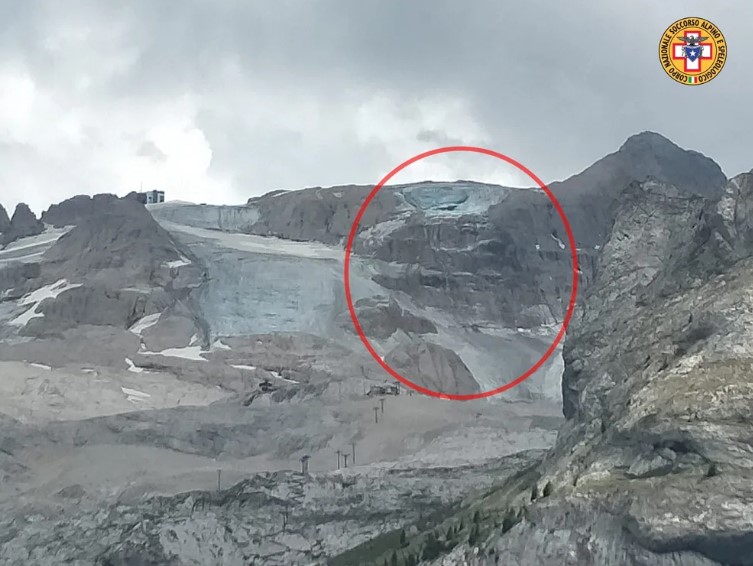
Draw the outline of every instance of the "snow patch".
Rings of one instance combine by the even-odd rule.
[[[43,313],[36,313],[36,305],[23,313],[16,318],[10,321],[9,324],[16,326],[25,326],[30,320],[34,318],[43,317]]]
[[[139,367],[135,365],[131,359],[125,357],[125,361],[129,367],[128,366],[128,371],[130,371],[134,373],[142,373],[144,370],[144,368]]]
[[[288,383],[297,384],[300,382],[293,380],[282,377],[281,373],[277,371],[273,370],[267,370],[273,377],[277,379]]]
[[[10,243],[2,249],[0,249],[0,263],[10,262],[14,261],[23,262],[41,257],[47,249],[53,245],[61,236],[73,228],[73,226],[58,228],[47,226],[44,232],[33,236],[24,237]],[[18,255],[18,252],[23,252],[23,250],[30,250],[23,255]],[[31,253],[36,248],[41,248],[43,251],[35,251]]]
[[[557,243],[560,248],[560,249],[564,250],[566,247],[564,243],[557,237],[553,234],[550,234],[550,235]]]
[[[535,247],[538,252],[541,248],[542,247],[538,244],[536,244]]]
[[[342,249],[313,242],[299,242],[273,237],[269,237],[212,230],[188,226],[165,221],[160,222],[167,230],[181,232],[212,241],[217,245],[223,247],[251,253],[278,256],[289,256],[316,259],[331,259],[342,260]]]
[[[125,394],[130,396],[144,398],[149,398],[152,396],[151,395],[140,391],[123,387],[121,387],[121,391]]]
[[[127,400],[133,402],[145,402],[151,395],[137,390],[121,387],[121,391],[127,396]]]
[[[178,268],[184,266],[191,265],[192,262],[183,256],[181,255],[180,259],[169,262],[168,261],[165,265],[170,268]]]
[[[220,339],[218,339],[213,343],[212,347],[213,349],[222,350],[231,350],[232,348],[223,343]]]
[[[59,238],[59,236],[53,238],[45,240],[40,241],[36,241],[29,243],[24,243],[20,245],[15,245],[27,239],[23,238],[15,242],[10,244],[5,248],[0,253],[6,253],[12,251],[16,251],[35,247],[55,243]]]
[[[141,333],[148,328],[155,325],[158,321],[162,313],[155,313],[146,316],[142,318],[131,326],[129,329],[129,331],[141,337]]]
[[[379,242],[383,241],[386,236],[405,225],[405,218],[396,218],[379,223],[363,231],[359,237],[363,238],[367,241],[371,243]]]
[[[51,366],[46,365],[37,363],[30,363],[31,366],[48,371],[52,370]]]
[[[182,348],[172,348],[157,352],[144,351],[139,353],[143,355],[159,355],[167,357],[174,357],[196,361],[201,361],[206,362],[207,360],[201,355],[202,351],[200,346],[189,346]]]
[[[56,283],[42,287],[20,299],[18,304],[22,306],[32,304],[33,306],[15,319],[9,322],[11,325],[20,326],[24,326],[33,318],[43,317],[44,313],[38,313],[37,309],[44,300],[57,297],[64,292],[81,286],[81,284],[69,284],[66,279],[59,279]]]
[[[48,298],[55,298],[62,293],[68,290],[81,286],[81,284],[68,284],[67,279],[60,279],[55,283],[38,289],[19,300],[19,305],[25,305],[34,303],[37,304]]]
[[[251,371],[256,370],[256,366],[244,365],[239,364],[235,365],[231,365],[231,367],[238,369]]]

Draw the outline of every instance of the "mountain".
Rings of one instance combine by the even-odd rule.
[[[752,316],[747,306],[753,267],[753,243],[750,212],[753,205],[753,175],[746,173],[731,179],[720,196],[708,197],[653,179],[629,185],[618,199],[613,226],[598,262],[595,279],[584,296],[566,341],[563,383],[567,420],[548,456],[485,494],[465,502],[465,510],[430,527],[440,532],[478,512],[474,536],[454,541],[433,564],[559,564],[750,565],[753,545],[749,511],[753,495],[750,488],[751,389],[749,331]],[[427,530],[407,546],[411,549],[426,544]]]
[[[188,564],[223,561],[228,564],[381,564],[387,561],[453,564],[743,564],[750,553],[746,515],[748,475],[747,310],[746,280],[751,276],[750,174],[728,181],[712,160],[646,131],[573,178],[551,185],[574,227],[581,270],[577,308],[563,347],[529,380],[500,397],[463,403],[431,398],[399,386],[365,350],[353,327],[343,287],[344,238],[369,188],[354,186],[271,193],[238,207],[167,203],[145,207],[129,196],[73,197],[42,214],[43,232],[19,238],[0,252],[0,511],[0,563]],[[552,343],[569,296],[572,273],[567,238],[546,196],[540,191],[461,181],[385,187],[362,220],[351,262],[353,306],[372,347],[385,361],[422,386],[452,394],[472,394],[502,385],[532,365]]]
[[[43,223],[39,221],[27,205],[23,203],[19,203],[16,208],[13,215],[9,221],[6,210],[0,204],[0,246],[5,246],[21,238],[40,234],[44,229]]]
[[[441,313],[447,319],[430,341],[457,353],[483,390],[493,389],[519,376],[545,352],[553,338],[552,330],[564,316],[572,285],[571,259],[564,228],[548,197],[541,190],[519,189],[462,181],[451,183],[422,183],[384,187],[367,208],[354,244],[356,299],[400,297],[400,307],[425,318]],[[684,150],[657,134],[646,132],[629,138],[621,148],[570,179],[552,185],[568,215],[577,239],[581,288],[592,280],[597,256],[612,220],[612,205],[621,188],[650,176],[683,187],[688,178],[697,179],[682,190],[719,195],[726,179],[715,162],[695,152]],[[330,258],[338,260],[355,214],[372,187],[345,186],[273,193],[249,200],[246,206],[159,205],[150,210],[169,231],[209,230],[328,245]],[[234,315],[223,310],[228,292],[238,297],[233,302],[255,300],[270,312],[260,320],[244,317],[234,324],[245,332],[249,326],[273,329],[266,321],[280,321],[277,312],[287,310],[285,329],[317,333],[358,346],[350,319],[345,311],[341,275],[321,262],[304,260],[309,267],[305,277],[295,277],[298,268],[276,260],[266,275],[246,272],[246,262],[223,262],[223,266],[233,265],[234,273],[222,272],[210,278],[201,308],[221,335]],[[514,390],[516,395],[558,398],[561,362],[555,355],[538,375]],[[284,280],[279,295],[245,297],[246,290],[213,285],[212,281],[244,282],[254,289],[267,288],[271,279]],[[386,356],[403,338],[399,334],[375,339]],[[314,319],[298,320],[300,311],[323,313]],[[206,260],[217,252],[202,244]],[[298,310],[289,297],[299,297],[296,304],[309,306]]]

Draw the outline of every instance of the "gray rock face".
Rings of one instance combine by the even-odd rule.
[[[20,238],[41,234],[44,230],[44,224],[36,218],[34,214],[25,203],[19,203],[16,208],[12,218],[8,221],[7,214],[4,208],[0,207],[0,245],[5,245]]]
[[[16,300],[22,297],[25,292],[25,286],[30,279],[34,279],[40,276],[41,272],[39,264],[15,263],[0,269],[0,301],[5,300]]]
[[[126,270],[125,280],[132,283],[147,280],[162,263],[179,260],[180,254],[171,236],[157,224],[143,206],[135,201],[102,195],[91,200],[92,210],[86,214],[82,213],[66,221],[76,220],[76,227],[62,237],[44,256],[54,266],[59,266],[60,270],[71,279],[103,270]]]
[[[355,308],[362,328],[366,335],[382,339],[388,338],[400,329],[409,334],[437,334],[437,328],[432,322],[425,318],[417,316],[400,306],[395,300],[378,300],[369,298],[356,301]],[[349,317],[342,322],[349,329],[353,327]]]
[[[527,327],[562,319],[571,288],[572,278],[569,245],[563,225],[551,202],[541,190],[506,190],[505,196],[480,217],[463,217],[459,219],[423,219],[393,232],[373,254],[385,260],[419,264],[420,269],[409,269],[394,280],[393,287],[420,296],[425,304],[444,308],[453,303],[475,310],[481,317],[506,321],[508,325]],[[696,152],[683,150],[658,134],[646,132],[629,138],[620,150],[602,159],[581,173],[550,187],[565,211],[575,236],[579,259],[581,288],[588,287],[593,277],[599,250],[608,235],[613,219],[613,202],[622,190],[632,182],[652,177],[671,184],[690,194],[719,196],[726,179],[717,164]]]
[[[258,212],[260,219],[251,226],[251,233],[276,236],[288,239],[307,241],[318,241],[329,244],[339,244],[346,238],[360,206],[373,188],[372,186],[344,186],[324,189],[318,187],[292,192],[276,193],[248,200],[248,205]],[[393,216],[399,204],[399,198],[393,191],[381,190],[366,210],[361,225],[370,226]]]
[[[0,291],[8,299],[16,300],[28,292],[40,291],[40,303],[30,306],[35,312],[20,328],[20,334],[32,337],[53,337],[72,328],[89,325],[108,326],[126,329],[145,315],[174,308],[180,303],[192,312],[190,294],[202,279],[202,269],[185,256],[189,254],[158,224],[141,204],[131,199],[119,199],[111,195],[98,195],[94,197],[76,197],[51,208],[45,214],[50,223],[75,227],[62,236],[44,253],[42,262],[24,267],[11,263],[0,271]],[[20,226],[26,225],[24,212],[17,212],[11,224],[19,217]],[[63,292],[56,292],[47,297],[44,289],[64,288]],[[191,318],[200,326],[198,313],[193,312]]]
[[[385,361],[398,372],[409,380],[425,388],[445,394],[470,394],[479,392],[479,385],[467,367],[455,352],[435,344],[418,339],[415,339],[409,343],[399,345],[385,357]]]
[[[653,181],[641,184],[634,184],[625,192],[618,217],[614,225],[610,239],[603,252],[596,285],[584,293],[582,303],[586,305],[593,295],[604,295],[601,303],[620,304],[619,316],[604,316],[604,309],[580,308],[569,330],[571,337],[564,347],[565,371],[563,379],[563,394],[564,412],[567,417],[572,417],[580,406],[599,414],[593,403],[583,405],[579,400],[579,393],[585,382],[581,379],[604,367],[606,360],[602,357],[608,344],[606,336],[613,336],[616,331],[635,311],[639,300],[636,294],[660,275],[669,257],[675,259],[679,248],[686,246],[687,226],[695,226],[706,201],[700,197],[685,194],[673,186]],[[582,332],[588,336],[588,340],[580,339]],[[625,362],[623,353],[621,359],[621,366]],[[589,351],[581,350],[587,346]],[[636,352],[639,356],[646,353]]]
[[[749,229],[753,176],[746,173],[730,180],[721,197],[709,199],[654,180],[634,184],[622,195],[611,234],[606,242],[593,285],[584,295],[578,317],[574,319],[566,344],[563,386],[569,420],[546,460],[527,477],[506,485],[486,501],[495,501],[495,509],[513,509],[516,519],[503,531],[488,522],[479,538],[482,553],[463,543],[439,565],[465,560],[477,565],[501,563],[538,564],[745,565],[753,563],[753,454],[750,448],[753,435],[753,388],[748,377],[753,360],[750,336],[753,314],[748,306],[753,272],[753,247]],[[490,513],[488,502],[481,508]]]
[[[0,234],[7,232],[10,227],[10,220],[8,216],[7,212],[4,207],[0,203]]]
[[[47,211],[43,212],[41,218],[44,223],[58,227],[78,225],[84,219],[101,212],[112,205],[117,199],[116,195],[108,194],[100,194],[95,196],[81,195],[77,195],[58,204],[53,204]]]

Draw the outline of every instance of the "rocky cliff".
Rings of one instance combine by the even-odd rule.
[[[500,322],[512,328],[552,324],[563,318],[572,280],[567,238],[562,222],[546,195],[540,189],[526,190],[462,181],[451,183],[422,183],[384,187],[374,198],[361,221],[354,248],[356,254],[394,264],[394,268],[374,278],[388,289],[409,294],[419,305],[464,313],[469,322]],[[551,184],[551,189],[564,208],[575,235],[583,285],[591,281],[598,251],[608,234],[612,219],[612,203],[619,192],[632,182],[652,177],[674,185],[687,193],[718,197],[726,179],[716,162],[694,151],[683,150],[657,133],[643,132],[628,139],[621,148],[569,179]],[[248,200],[247,207],[153,207],[155,217],[203,227],[343,246],[359,208],[373,187],[366,186],[343,186],[290,192],[275,192]]]
[[[51,208],[42,217],[56,226],[70,227],[69,231],[53,239],[52,245],[42,255],[42,262],[22,267],[12,262],[0,272],[7,283],[1,291],[8,299],[26,296],[19,304],[20,309],[6,331],[14,329],[24,335],[33,337],[54,336],[65,330],[85,325],[112,326],[126,330],[142,317],[157,312],[179,310],[195,322],[199,317],[191,312],[189,294],[201,281],[201,271],[185,256],[190,252],[181,248],[167,232],[158,225],[142,205],[131,199],[120,199],[112,195],[99,195],[94,197],[75,197]],[[10,225],[27,226],[23,235],[32,235],[36,229],[25,213],[17,211]],[[17,216],[30,221],[16,221]],[[191,330],[186,338],[198,330]],[[21,234],[18,227],[15,234]]]
[[[753,565],[753,438],[751,329],[753,325],[750,285],[753,274],[753,243],[751,223],[753,176],[745,173],[729,181],[721,196],[710,198],[655,180],[631,184],[618,200],[613,227],[598,263],[593,284],[583,296],[566,342],[563,387],[567,420],[553,449],[538,466],[521,470],[517,477],[479,499],[467,502],[465,517],[473,515],[471,530],[444,539],[436,564],[636,565]],[[426,545],[431,535],[417,536],[415,549]],[[434,528],[441,534],[457,517]]]
[[[39,234],[43,232],[45,227],[42,221],[38,220],[34,214],[25,203],[19,203],[16,208],[12,217],[9,220],[6,210],[0,204],[0,246],[4,246],[20,238]]]

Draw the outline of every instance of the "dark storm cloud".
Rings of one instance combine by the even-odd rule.
[[[753,11],[747,4],[687,2],[670,5],[643,0],[631,2],[525,2],[425,0],[365,0],[178,2],[152,1],[127,2],[4,2],[0,7],[0,61],[8,73],[25,71],[43,95],[61,106],[81,106],[84,122],[113,108],[118,119],[107,129],[112,140],[142,133],[113,131],[130,125],[129,112],[143,121],[144,134],[168,109],[184,108],[144,141],[165,157],[165,180],[195,155],[208,153],[207,177],[225,184],[224,195],[240,199],[275,188],[373,181],[410,154],[448,143],[484,144],[516,157],[548,180],[566,178],[617,147],[631,134],[647,129],[659,131],[680,145],[696,149],[716,159],[730,175],[753,167],[749,145],[743,144],[753,112],[747,102],[753,92],[746,63],[747,24]],[[674,19],[697,13],[719,25],[730,46],[730,58],[721,76],[695,89],[676,84],[661,72],[657,54],[659,36]],[[93,135],[71,134],[70,158],[83,159],[87,151],[74,148],[111,146],[106,155],[115,156],[121,148],[101,131]],[[10,140],[35,145],[35,137],[20,124]]]

